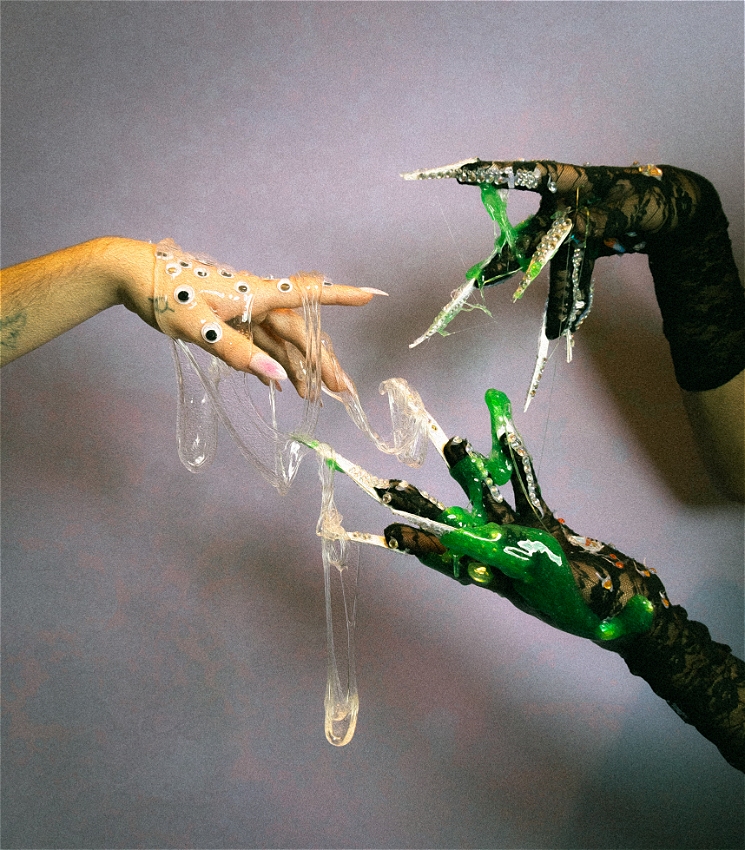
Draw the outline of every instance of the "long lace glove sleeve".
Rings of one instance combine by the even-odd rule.
[[[636,637],[626,645],[615,649],[623,658],[632,673],[644,679],[656,694],[666,700],[684,721],[694,726],[701,734],[714,743],[728,762],[745,773],[745,663],[733,655],[729,646],[713,641],[706,626],[698,622],[689,620],[684,607],[673,605],[668,610],[658,613],[649,632]]]
[[[689,391],[705,391],[723,385],[745,368],[745,301],[727,229],[728,224],[716,192],[711,184],[692,174],[691,179],[697,178],[700,194],[691,222],[665,236],[650,240],[648,254],[657,299],[663,319],[663,330],[669,343],[677,381],[682,388]]]
[[[543,194],[538,225],[554,214],[558,204],[567,203],[573,215],[576,242],[584,246],[586,261],[579,274],[586,279],[595,257],[637,252],[647,254],[677,380],[681,388],[690,391],[711,390],[726,383],[745,368],[745,299],[728,233],[728,223],[718,195],[712,184],[700,175],[668,165],[635,168],[579,167],[545,162],[546,182],[557,189]],[[547,335],[560,335],[572,310],[571,263],[567,260],[573,245],[567,245],[552,262]]]

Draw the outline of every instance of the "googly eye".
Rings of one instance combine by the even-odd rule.
[[[181,273],[181,269],[178,263],[171,262],[166,265],[166,273],[173,277],[177,276]]]
[[[168,260],[172,259],[173,255],[165,251],[161,250],[156,250],[156,258],[163,260]]]
[[[191,268],[192,264],[190,261],[183,259],[179,261],[179,265],[183,268],[186,269]]]
[[[206,278],[209,276],[209,272],[206,268],[198,267],[194,269],[194,274],[198,277],[202,278]]]
[[[225,269],[221,269],[220,268],[219,273],[222,277],[229,278],[233,278],[234,274],[231,272]]]
[[[201,335],[206,342],[213,344],[220,340],[222,336],[222,328],[216,323],[211,322],[204,325],[201,330]]]
[[[332,286],[334,285],[332,281],[325,279],[324,279],[322,285],[328,287]]]
[[[277,283],[277,288],[280,292],[287,293],[293,290],[293,286],[291,282],[288,278],[281,278]]]
[[[241,293],[245,293],[249,291],[249,287],[246,283],[242,282],[238,282],[235,286],[236,290]]]
[[[193,288],[187,285],[181,285],[175,289],[174,294],[177,301],[182,304],[187,304],[194,300],[195,296],[195,292]]]

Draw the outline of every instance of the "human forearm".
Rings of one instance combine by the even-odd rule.
[[[0,280],[1,312],[0,361],[3,365],[40,346],[107,308],[125,301],[123,293],[134,288],[151,287],[154,259],[152,245],[134,240],[116,237],[101,237],[4,269]]]
[[[707,466],[711,479],[724,496],[741,503],[745,503],[745,372],[740,372],[737,376],[723,385],[712,390],[697,392],[683,392],[683,402],[697,440],[700,453]]]
[[[374,289],[333,285],[320,273],[310,272],[279,279],[259,277],[247,271],[236,271],[201,254],[190,255],[170,240],[155,244],[117,237],[103,237],[4,269],[1,280],[0,366],[27,353],[109,307],[120,304],[137,314],[148,324],[174,338],[196,344],[238,370],[254,374],[265,384],[289,378],[302,396],[306,392],[304,372],[300,362],[308,342],[303,318],[297,311],[307,301],[344,306],[363,306],[381,291]],[[345,376],[327,340],[322,350],[321,371],[323,381],[333,392],[344,388]]]

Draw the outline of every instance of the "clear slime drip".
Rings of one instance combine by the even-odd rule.
[[[322,484],[322,505],[316,532],[322,537],[327,635],[327,682],[325,700],[325,732],[327,740],[334,746],[343,746],[350,742],[355,731],[359,707],[359,698],[357,689],[354,650],[357,587],[359,572],[359,545],[349,540],[341,523],[342,517],[334,503],[334,479],[335,467],[332,451],[326,456],[319,454],[319,473]]]
[[[280,426],[274,387],[270,387],[268,401],[263,410],[250,391],[257,384],[254,377],[234,370],[196,346],[177,340],[174,347],[179,354],[175,357],[179,395],[177,417],[179,423],[179,443],[182,462],[194,472],[190,446],[196,442],[200,446],[209,440],[210,429],[216,430],[218,418],[229,433],[244,458],[257,468],[264,478],[281,493],[287,492],[307,449],[295,440],[295,436],[306,437],[313,434],[319,413],[321,392],[321,353],[324,342],[320,325],[320,280],[317,286],[303,287],[303,313],[308,344],[303,366],[306,380],[306,395],[301,413],[294,427],[284,428]],[[200,397],[199,385],[203,398],[210,400],[202,408],[189,399]],[[214,455],[214,447],[199,466],[205,468]],[[212,407],[214,419],[210,419],[204,411]]]
[[[401,462],[416,469],[425,461],[428,441],[432,441],[439,445],[444,443],[447,438],[443,435],[439,426],[426,409],[418,392],[402,378],[390,378],[379,384],[379,394],[388,396],[392,427],[392,435],[390,440],[385,440],[373,429],[363,408],[354,384],[347,378],[346,389],[340,393],[328,393],[344,405],[348,414],[354,423],[376,446],[381,452],[395,456]]]
[[[319,413],[321,393],[321,359],[324,348],[331,352],[331,341],[321,333],[320,308],[321,277],[309,276],[303,278],[303,313],[308,344],[302,366],[307,391],[294,427],[286,428],[280,425],[279,399],[272,384],[261,406],[251,393],[257,389],[254,378],[229,368],[220,360],[195,345],[173,339],[172,348],[178,389],[177,430],[180,459],[191,472],[200,472],[210,464],[216,452],[218,421],[223,425],[244,457],[282,494],[288,490],[313,437]],[[360,539],[369,542],[370,535],[344,531],[333,497],[334,454],[330,448],[321,456],[322,507],[317,532],[322,539],[327,627],[327,682],[325,700],[325,734],[333,746],[345,746],[354,736],[359,706],[354,654],[355,623]],[[428,440],[441,450],[447,438],[425,408],[419,394],[402,379],[392,378],[380,384],[380,393],[388,396],[393,435],[386,441],[371,426],[352,381],[342,375],[346,388],[340,393],[328,393],[343,404],[354,424],[374,442],[378,449],[415,468],[424,462]]]
[[[327,633],[327,684],[324,702],[325,714],[325,736],[333,746],[343,746],[350,742],[355,732],[359,706],[354,653],[356,598],[358,574],[358,545],[345,540],[323,542],[323,552]]]
[[[202,472],[209,466],[214,458],[217,447],[217,435],[218,423],[217,414],[206,389],[192,363],[192,355],[184,342],[171,340],[171,349],[176,373],[178,397],[177,404],[177,440],[179,457],[186,468],[193,473]]]

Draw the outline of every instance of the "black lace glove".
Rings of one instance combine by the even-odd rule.
[[[520,230],[514,251],[507,243],[482,271],[485,286],[521,269],[520,256],[531,257],[556,218],[565,215],[573,225],[571,237],[563,243],[551,261],[550,290],[547,308],[546,335],[550,340],[574,331],[592,303],[592,269],[597,258],[630,252],[647,253],[678,382],[684,390],[699,391],[720,387],[745,368],[745,300],[727,231],[728,224],[715,188],[701,175],[666,165],[619,167],[569,165],[550,161],[526,162],[491,162],[474,159],[405,176],[418,179],[452,177],[464,184],[491,185],[539,192],[541,200],[537,214]]]
[[[555,517],[542,498],[530,457],[515,432],[501,436],[504,453],[512,456],[513,509],[494,488],[484,458],[473,451],[466,441],[454,437],[443,450],[454,478],[464,487],[473,508],[468,515],[488,524],[472,529],[478,544],[502,530],[511,545],[501,549],[519,553],[515,544],[534,548],[528,529],[549,534],[558,544],[571,571],[575,593],[593,617],[605,624],[606,630],[593,637],[599,645],[622,655],[632,673],[642,677],[679,715],[715,744],[731,765],[745,772],[745,664],[733,656],[729,647],[712,641],[706,626],[688,620],[684,609],[669,602],[663,585],[654,570],[630,558],[613,547],[575,533],[562,520]],[[582,635],[586,620],[571,599],[555,591],[555,572],[520,574],[497,558],[483,558],[458,539],[459,531],[438,536],[406,525],[394,524],[384,529],[387,546],[416,556],[422,563],[464,584],[476,584],[505,597],[522,610],[564,630]],[[390,487],[377,492],[391,507],[439,522],[457,523],[459,508],[444,510],[442,505],[406,482],[391,482]],[[632,601],[646,600],[653,614],[649,625]],[[537,582],[545,585],[536,592]]]

